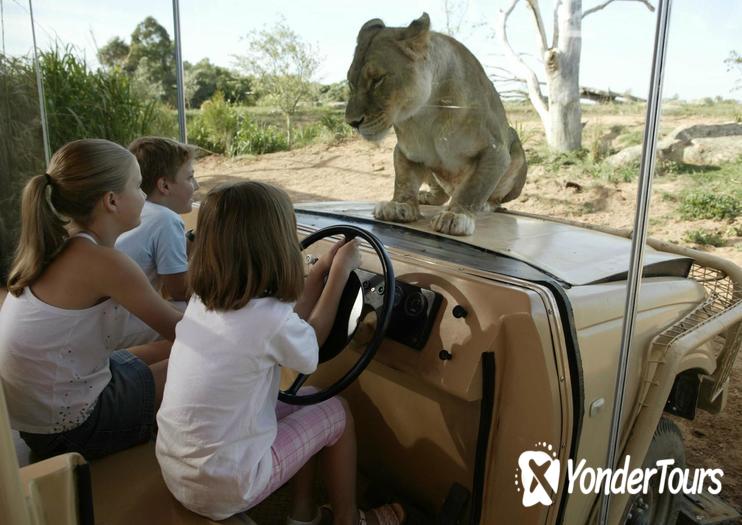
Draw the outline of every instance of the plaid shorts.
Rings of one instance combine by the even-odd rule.
[[[309,460],[325,447],[334,445],[344,433],[346,422],[345,410],[339,398],[332,398],[321,403],[305,406],[295,406],[278,401],[276,412],[278,423],[277,435],[271,448],[273,464],[271,477],[266,487],[248,503],[248,508],[254,507],[293,477]],[[308,389],[302,389],[299,393],[306,393]]]

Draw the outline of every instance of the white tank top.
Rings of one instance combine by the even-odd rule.
[[[81,309],[64,309],[47,304],[36,297],[27,286],[19,297],[8,294],[0,310],[0,373],[8,407],[12,427],[21,431],[44,434],[56,433],[75,428],[84,422],[93,410],[96,400],[111,378],[109,359],[111,352],[119,348],[118,344],[122,337],[125,320],[128,316],[126,310],[110,299],[89,308]],[[76,235],[96,242],[92,236],[81,233]]]

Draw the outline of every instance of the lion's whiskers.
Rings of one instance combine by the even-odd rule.
[[[425,103],[424,107],[433,107],[449,109],[476,109],[479,107],[477,106],[470,106],[448,105],[426,104]]]

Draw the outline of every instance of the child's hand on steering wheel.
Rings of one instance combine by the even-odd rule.
[[[323,277],[327,275],[329,272],[336,254],[341,246],[345,243],[345,239],[343,239],[334,243],[328,252],[317,259],[313,264],[311,272]]]
[[[344,273],[346,279],[350,272],[359,267],[361,262],[360,245],[360,240],[355,238],[344,243],[337,251],[332,264],[331,271],[339,271]]]

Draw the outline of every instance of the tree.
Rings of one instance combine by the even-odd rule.
[[[186,93],[186,101],[189,107],[198,108],[218,91],[222,93],[225,100],[233,104],[240,103],[250,105],[254,103],[254,97],[253,80],[227,68],[212,64],[208,59],[203,59],[193,65],[187,62],[184,65],[184,69]]]
[[[470,37],[481,28],[486,26],[486,23],[482,21],[474,22],[468,19],[469,7],[469,0],[442,0],[442,9],[444,17],[444,28],[440,30],[443,33],[460,40]]]
[[[279,108],[286,118],[287,140],[291,146],[291,126],[292,118],[301,102],[310,99],[313,93],[312,80],[319,66],[319,60],[316,49],[304,41],[281,20],[271,28],[252,32],[247,36],[248,54],[235,57],[239,66],[249,74],[253,74],[269,100]]]
[[[167,30],[152,17],[147,17],[137,25],[131,35],[131,43],[129,44],[119,37],[114,37],[98,51],[97,57],[104,69],[111,70],[117,67],[122,69],[131,79],[136,90],[141,96],[154,97],[175,106],[176,96],[175,49]]]
[[[737,78],[736,85],[732,91],[742,89],[742,56],[738,52],[734,51],[730,51],[729,57],[724,61],[727,66],[727,71],[731,72],[735,72],[740,75],[741,78]]]
[[[511,46],[508,40],[507,27],[508,19],[520,0],[510,0],[508,5],[498,11],[496,35],[506,53],[517,68],[517,79],[526,83],[530,100],[542,122],[550,148],[562,152],[580,149],[582,128],[581,123],[579,72],[581,49],[581,26],[584,18],[604,8],[617,0],[604,0],[599,4],[583,11],[582,0],[557,0],[554,12],[554,25],[551,45],[549,45],[538,0],[523,0],[532,14],[538,36],[540,52],[542,58],[548,94],[544,95],[537,75]],[[639,2],[645,5],[651,12],[655,8],[646,0],[624,0]]]
[[[464,2],[456,0],[442,0],[445,19],[445,29],[444,33],[455,38],[460,31],[463,23],[465,19],[468,6],[468,0]]]
[[[347,80],[343,80],[335,83],[324,85],[320,85],[317,89],[318,99],[318,103],[323,104],[340,102],[347,103],[349,96],[349,89]]]
[[[153,84],[158,85],[161,99],[174,105],[176,97],[175,50],[172,42],[166,29],[155,20],[151,15],[138,24],[131,35],[130,51],[124,67],[130,74],[134,74],[141,66],[140,76],[147,79]]]
[[[97,53],[98,61],[106,68],[111,69],[115,67],[123,68],[127,61],[130,51],[130,47],[119,37],[113,37],[106,45],[99,49]]]

